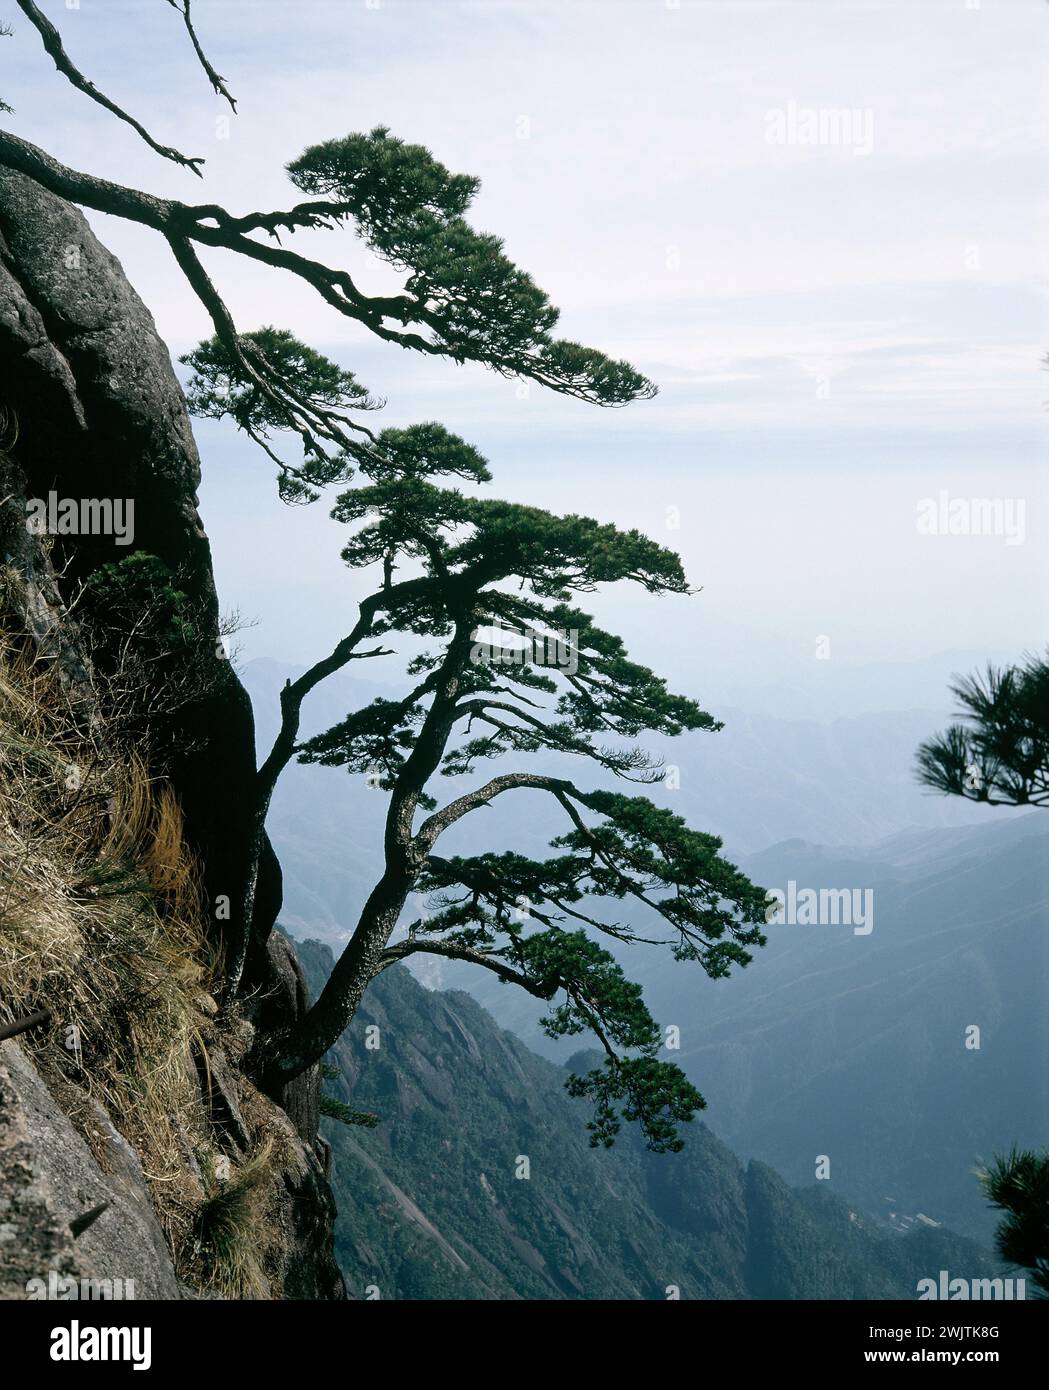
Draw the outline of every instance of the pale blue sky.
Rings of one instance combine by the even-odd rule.
[[[162,3],[43,0],[78,63],[162,139],[208,159],[205,183],[166,165],[61,81],[13,3],[0,8],[18,32],[0,48],[10,128],[91,172],[236,210],[294,201],[281,167],[308,143],[382,123],[484,182],[472,220],[497,233],[563,309],[563,332],[632,360],[661,384],[658,400],[607,413],[471,369],[415,358],[373,341],[292,281],[218,255],[207,259],[242,329],[273,321],[335,355],[389,402],[389,422],[438,417],[486,450],[501,494],[641,526],[682,550],[700,597],[665,603],[623,594],[604,604],[646,659],[724,691],[738,679],[774,682],[778,672],[813,673],[816,638],[829,635],[833,663],[915,661],[948,649],[1011,652],[1049,639],[1046,449],[1046,69],[1049,9],[1041,0],[725,3],[366,0],[198,0],[193,9],[204,42],[241,103],[224,139],[223,112],[191,58],[174,11]],[[247,652],[305,661],[342,632],[357,586],[338,561],[339,532],[321,503],[307,511],[280,508],[266,462],[229,429],[199,428],[205,472],[202,500],[224,599],[259,621],[243,638]],[[209,331],[161,243],[143,231],[93,216],[98,231],[121,258],[176,353]],[[1008,547],[1001,536],[918,536],[916,506],[945,488],[954,497],[1021,498],[1026,504],[1025,544]],[[870,134],[870,148],[769,143],[769,112],[853,109]],[[309,253],[347,265],[367,287],[390,281],[346,234],[296,236]]]

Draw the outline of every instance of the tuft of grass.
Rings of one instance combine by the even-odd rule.
[[[273,1142],[268,1139],[223,1180],[212,1179],[207,1197],[197,1210],[194,1230],[198,1282],[209,1292],[233,1299],[257,1299],[269,1297],[271,1292],[262,1263],[258,1230],[266,1214],[272,1175]]]

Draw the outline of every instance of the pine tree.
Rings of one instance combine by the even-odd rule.
[[[1035,1284],[1045,1298],[1049,1296],[1049,1151],[1014,1150],[1009,1155],[996,1157],[990,1167],[979,1175],[991,1204],[1006,1214],[995,1234],[1000,1255],[1011,1264],[1030,1270]]]
[[[990,805],[1049,806],[1049,666],[1045,659],[1029,655],[1022,664],[1004,668],[989,666],[984,674],[958,678],[951,689],[961,705],[961,721],[919,746],[918,772],[921,782],[943,792]],[[1049,1152],[1014,1151],[998,1158],[980,1178],[992,1203],[1007,1214],[995,1235],[1002,1258],[1031,1270],[1036,1284],[1049,1296]]]
[[[605,584],[629,580],[656,595],[685,595],[689,590],[678,557],[636,531],[440,488],[421,476],[401,476],[343,492],[332,514],[352,528],[342,555],[351,568],[382,570],[383,584],[360,605],[359,622],[339,646],[340,660],[390,653],[393,638],[422,637],[430,649],[406,665],[414,684],[400,699],[377,699],[318,736],[297,742],[301,697],[329,672],[331,658],[284,688],[282,728],[260,774],[271,787],[292,757],[365,775],[387,795],[383,869],[321,996],[289,1035],[263,1042],[264,1070],[277,1088],[318,1062],[350,1023],[370,982],[390,964],[423,953],[472,963],[552,1004],[543,1025],[551,1036],[591,1033],[606,1051],[604,1065],[569,1080],[570,1092],[593,1100],[592,1142],[611,1144],[623,1118],[638,1122],[653,1150],[679,1149],[678,1128],[704,1101],[677,1066],[660,1057],[662,1034],[635,984],[601,941],[658,946],[716,978],[751,960],[751,948],[764,944],[765,894],[720,855],[721,842],[644,795],[593,787],[548,769],[552,763],[583,761],[604,774],[604,780],[646,785],[663,780],[662,762],[638,741],[721,727],[691,699],[671,692],[662,677],[630,659],[620,638],[600,626],[572,600]],[[444,832],[502,797],[523,793],[544,800],[557,830],[548,857],[534,858],[509,850],[443,856],[438,849]],[[414,892],[429,895],[433,911],[395,938],[408,899]],[[439,805],[435,785],[441,775],[469,785]],[[478,766],[504,756],[514,767],[478,783]],[[629,901],[652,926],[640,929],[615,910]]]
[[[1049,806],[1049,663],[1032,655],[1021,665],[999,669],[989,665],[985,674],[958,678],[951,688],[961,707],[962,721],[921,745],[918,751],[919,780],[943,792],[992,805]]]
[[[678,1067],[659,1057],[661,1035],[640,994],[599,936],[625,945],[642,940],[630,924],[597,913],[590,903],[636,901],[662,929],[655,943],[719,978],[763,942],[764,895],[720,855],[721,843],[643,796],[584,786],[545,770],[551,757],[585,758],[611,780],[658,782],[660,763],[634,740],[718,728],[716,720],[628,657],[621,640],[574,606],[574,598],[607,583],[630,581],[657,595],[688,592],[678,558],[636,532],[465,494],[434,479],[478,485],[491,479],[486,462],[472,446],[434,421],[376,431],[366,421],[381,403],[347,370],[276,325],[241,331],[199,257],[200,248],[221,248],[297,278],[331,308],[386,342],[457,363],[473,362],[599,406],[614,407],[651,397],[655,386],[629,364],[555,335],[559,312],[530,276],[506,257],[501,240],[468,222],[478,179],[449,171],[426,149],[379,127],[314,144],[286,167],[302,200],[284,209],[233,215],[220,205],[163,198],[68,167],[10,131],[0,131],[0,162],[75,204],[139,223],[163,237],[185,279],[210,316],[215,334],[182,359],[192,372],[187,399],[197,415],[232,419],[274,463],[283,500],[312,503],[326,486],[355,484],[340,495],[334,514],[352,528],[343,553],[348,565],[382,574],[344,639],[281,693],[281,727],[245,807],[244,854],[225,937],[226,1009],[236,1001],[251,950],[261,950],[274,922],[256,913],[255,898],[270,798],[282,772],[294,757],[367,773],[388,795],[383,871],[322,996],[288,1037],[260,1039],[260,1065],[276,1088],[317,1063],[346,1026],[372,978],[393,962],[423,951],[472,962],[552,1003],[546,1026],[553,1035],[591,1033],[605,1049],[604,1065],[570,1079],[570,1090],[593,1099],[592,1141],[611,1144],[622,1118],[639,1123],[654,1149],[680,1148],[676,1126],[704,1103]],[[318,738],[299,743],[301,704],[318,683],[355,660],[390,656],[394,636],[428,639],[434,650],[409,665],[409,693],[362,708]],[[543,796],[563,824],[545,859],[504,852],[442,857],[436,845],[446,829],[505,794],[524,791]],[[308,258],[281,241],[306,228],[356,232],[357,244],[395,269],[403,280],[396,294],[365,295],[348,269]],[[157,155],[202,178],[204,161],[161,143],[78,69],[56,28],[31,0],[16,0],[63,78],[136,132]],[[439,774],[470,779],[478,763],[504,753],[519,766],[438,805],[430,783]],[[214,93],[237,105],[198,37],[187,0],[171,0]],[[438,910],[393,939],[410,893],[433,894]],[[529,646],[533,660],[510,659],[484,635],[495,625],[512,647]],[[559,653],[557,662],[533,659],[536,642]]]

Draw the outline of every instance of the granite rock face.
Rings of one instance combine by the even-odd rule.
[[[79,211],[22,175],[0,169],[0,563],[18,578],[23,632],[82,696],[88,718],[94,717],[92,668],[66,607],[77,584],[100,567],[142,549],[168,565],[213,639],[201,659],[212,662],[199,694],[179,713],[175,756],[162,769],[179,797],[188,841],[201,864],[207,897],[230,893],[243,864],[246,839],[241,810],[256,763],[251,702],[228,662],[219,657],[219,608],[208,541],[197,508],[200,462],[181,389],[151,315]],[[133,1280],[138,1298],[189,1297],[176,1278],[138,1157],[118,1131],[122,1120],[95,1107],[86,1118],[98,1159],[64,1109],[27,1052],[11,1041],[0,1045],[0,1297],[26,1298],[26,1283],[54,1271],[59,1278]],[[223,1054],[216,1072],[218,1090],[201,1085],[216,1124],[242,1150],[247,1138],[244,1115],[251,1113],[255,1136],[274,1139],[274,1199],[270,1229],[264,1234],[274,1297],[342,1299],[345,1290],[333,1256],[334,1203],[324,1174],[328,1147],[318,1137],[317,1075],[303,1077],[276,1106]],[[131,544],[118,546],[114,534],[36,537],[26,527],[26,503],[53,493],[63,499],[121,499],[134,504]],[[292,952],[284,944],[253,955],[247,977],[274,1028],[291,1023],[305,1005]],[[280,867],[267,842],[256,900],[256,923],[264,938],[281,905]],[[75,1240],[69,1222],[104,1202],[107,1210]]]
[[[196,506],[201,466],[182,392],[150,312],[128,282],[117,259],[98,241],[81,212],[22,175],[0,168],[0,446],[22,481],[0,494],[7,501],[0,536],[5,556],[18,551],[37,585],[47,588],[46,567],[25,553],[25,499],[108,499],[134,506],[131,544],[119,545],[115,535],[91,534],[52,537],[52,567],[65,593],[101,565],[122,560],[135,549],[155,555],[168,566],[214,636],[201,684],[212,689],[184,709],[180,743],[184,751],[172,770],[191,838],[202,859],[209,895],[228,894],[240,871],[246,846],[238,810],[255,767],[254,726],[249,697],[219,652],[219,610],[209,544]],[[267,841],[257,894],[256,919],[267,931],[280,908],[280,868]],[[48,627],[43,610],[33,617],[37,628]]]
[[[0,1299],[24,1299],[48,1284],[49,1276],[85,1284],[96,1283],[123,1297],[145,1299],[179,1299],[181,1291],[138,1158],[97,1105],[89,1119],[104,1156],[104,1168],[55,1101],[25,1053],[13,1040],[0,1044]],[[72,1235],[71,1224],[104,1203],[105,1209],[77,1238]]]

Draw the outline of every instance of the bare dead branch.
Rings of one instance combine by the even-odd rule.
[[[204,162],[203,157],[187,157],[172,147],[160,145],[138,121],[109,98],[77,68],[66,52],[59,32],[32,0],[15,0],[19,7],[39,33],[45,50],[53,60],[58,71],[78,90],[133,128],[148,146],[163,157],[202,177],[200,167]]]
[[[0,1041],[15,1037],[36,1027],[44,1025],[50,1022],[52,1017],[50,1010],[45,1008],[37,1011],[30,1015],[13,1023],[0,1027]]]
[[[236,113],[236,102],[225,84],[225,80],[214,68],[208,59],[195,30],[191,17],[191,0],[171,0],[167,2],[182,15],[186,29],[192,43],[200,64],[216,94],[225,98]]]

